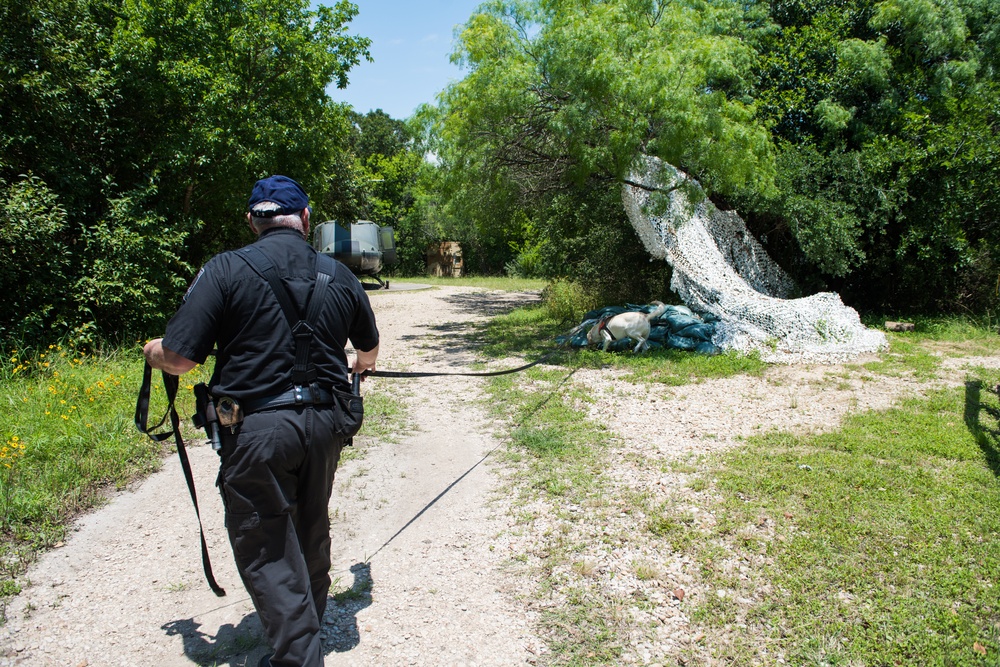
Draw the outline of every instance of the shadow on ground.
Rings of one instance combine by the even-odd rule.
[[[484,323],[480,321],[452,321],[435,324],[422,325],[422,333],[406,335],[399,339],[408,345],[417,346],[442,354],[442,358],[436,360],[435,366],[444,366],[449,369],[459,371],[466,367],[467,361],[448,358],[453,355],[480,351],[486,343],[483,338]],[[540,296],[532,293],[485,292],[478,291],[448,295],[442,300],[458,309],[461,313],[484,317],[493,317],[504,314],[523,306],[540,303]]]
[[[1000,385],[985,387],[982,380],[971,380],[966,382],[964,420],[967,427],[975,438],[985,457],[987,463],[995,475],[1000,477]]]
[[[261,657],[271,652],[257,614],[253,613],[244,617],[237,626],[223,624],[213,635],[203,631],[200,623],[191,618],[173,621],[161,626],[168,636],[178,636],[182,638],[184,654],[195,664],[204,665],[236,667],[256,667]],[[357,613],[372,604],[372,587],[371,566],[367,563],[357,563],[349,569],[354,578],[350,588],[329,597],[321,631],[324,638],[323,645],[325,654],[350,651],[360,643],[360,634],[357,621]]]
[[[449,295],[443,301],[457,307],[463,312],[478,316],[491,317],[507,313],[517,308],[541,303],[540,294],[528,292],[469,292]]]

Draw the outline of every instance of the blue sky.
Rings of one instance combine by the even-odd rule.
[[[417,0],[354,0],[360,12],[349,27],[349,33],[371,38],[370,52],[375,63],[363,62],[349,72],[349,85],[344,91],[332,86],[327,90],[335,101],[350,103],[360,114],[380,108],[394,118],[401,119],[409,117],[420,104],[435,101],[435,97],[448,83],[462,78],[463,71],[449,62],[449,56],[453,49],[455,27],[467,21],[482,0],[431,0],[424,2]]]

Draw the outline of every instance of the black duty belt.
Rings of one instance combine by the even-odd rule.
[[[314,405],[330,404],[334,403],[334,397],[330,391],[320,388],[296,387],[291,390],[272,396],[255,399],[244,399],[239,402],[245,414],[249,414],[268,409],[300,405]]]

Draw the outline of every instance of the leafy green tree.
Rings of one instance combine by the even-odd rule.
[[[350,139],[354,160],[341,184],[347,196],[342,204],[336,208],[334,219],[344,225],[362,219],[393,227],[395,232],[398,264],[388,268],[391,272],[399,274],[413,274],[422,272],[425,266],[424,253],[427,244],[433,237],[422,215],[415,210],[417,184],[422,171],[429,168],[411,130],[405,121],[392,118],[380,109],[363,114],[351,112],[352,129]]]
[[[42,328],[97,323],[102,335],[118,338],[130,331],[151,332],[176,305],[179,291],[195,267],[218,249],[235,246],[248,238],[243,212],[248,188],[257,177],[284,172],[302,181],[320,210],[339,204],[338,180],[351,162],[349,108],[332,103],[324,90],[332,82],[344,87],[349,69],[367,54],[368,40],[346,32],[357,7],[343,0],[330,7],[311,9],[307,0],[163,0],[24,0],[0,5],[5,30],[0,35],[0,181],[0,196],[18,203],[30,189],[63,213],[50,218],[61,221],[56,238],[65,250],[60,297],[36,313]],[[5,224],[11,254],[19,242],[15,231],[22,222]],[[28,275],[15,275],[11,281],[30,282]]]
[[[356,112],[350,114],[354,130],[352,134],[352,147],[356,156],[364,161],[375,154],[391,158],[401,151],[412,148],[414,140],[412,133],[404,120],[394,119],[379,108],[362,115]]]
[[[770,134],[756,119],[746,80],[754,54],[735,33],[743,14],[738,4],[693,2],[541,0],[534,2],[487,2],[462,31],[456,58],[470,73],[444,92],[438,116],[427,119],[432,146],[447,174],[440,184],[455,218],[472,221],[473,235],[491,255],[488,263],[530,273],[573,272],[596,276],[601,263],[625,261],[621,252],[608,258],[603,247],[583,241],[609,225],[607,197],[619,201],[614,223],[624,220],[618,191],[639,153],[653,154],[697,176],[712,192],[771,191],[774,171]],[[616,272],[632,284],[642,280],[631,270]],[[556,252],[573,252],[570,256],[546,258]],[[625,229],[626,237],[640,245],[634,234]]]
[[[550,0],[532,3],[492,2],[470,20],[462,34],[456,59],[471,70],[465,78],[445,91],[440,137],[452,150],[457,169],[481,162],[491,171],[503,170],[526,193],[542,192],[594,176],[621,183],[640,152],[653,154],[700,177],[710,187],[725,191],[739,186],[767,190],[772,182],[771,148],[767,133],[753,121],[753,106],[745,95],[744,79],[753,55],[740,40],[726,34],[726,28],[740,17],[730,3],[665,3],[631,0],[603,2]]]
[[[770,250],[810,288],[834,288],[865,308],[979,308],[998,305],[985,286],[996,283],[1000,192],[988,185],[996,182],[1000,5],[988,0],[764,0],[754,3],[539,0],[486,3],[463,30],[455,59],[469,69],[468,77],[446,90],[440,109],[426,117],[426,133],[441,164],[439,218],[467,222],[468,235],[493,254],[490,263],[546,272],[553,263],[587,274],[587,262],[597,261],[597,251],[562,241],[586,237],[585,228],[611,224],[605,219],[582,219],[600,209],[589,199],[605,188],[615,192],[638,152],[652,153],[700,178],[718,204],[736,206]],[[554,262],[536,261],[557,250],[577,253]],[[565,208],[573,200],[580,212]]]
[[[72,215],[91,216],[100,206],[104,165],[115,160],[111,143],[109,120],[118,97],[116,82],[107,54],[114,22],[112,3],[87,0],[26,0],[0,3],[0,21],[4,27],[0,34],[0,150],[0,177],[10,184],[29,174],[47,185]]]
[[[124,144],[134,151],[138,173],[130,174],[127,182],[153,175],[160,191],[159,214],[187,218],[195,234],[192,240],[197,246],[216,248],[239,239],[244,227],[241,214],[249,184],[269,172],[293,175],[319,201],[325,201],[326,173],[335,153],[346,150],[349,130],[345,108],[331,103],[324,89],[332,80],[344,87],[349,69],[367,54],[368,40],[347,35],[344,28],[358,10],[344,0],[333,6],[310,10],[308,0],[242,0],[237,3],[219,3],[214,0],[125,0],[114,34],[112,57],[117,66],[130,74],[123,82],[123,105],[119,126],[122,132],[139,134]]]
[[[986,184],[995,181],[998,148],[996,43],[999,9],[995,3],[924,0],[785,0],[761,3],[770,20],[745,26],[744,33],[758,52],[754,91],[762,120],[772,127],[779,153],[776,196],[736,198],[757,233],[768,238],[785,263],[807,282],[830,285],[846,293],[853,302],[871,308],[922,308],[989,307],[984,291],[962,289],[969,282],[983,283],[992,263],[988,249],[1000,242],[996,221],[1000,199]]]

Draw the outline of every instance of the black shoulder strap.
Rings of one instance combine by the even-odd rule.
[[[151,428],[147,427],[149,405],[151,390],[152,369],[147,361],[144,370],[143,381],[140,389],[135,412],[135,423],[139,431],[147,435],[155,441],[161,442],[173,435],[177,451],[199,524],[203,568],[206,579],[212,591],[219,597],[225,596],[226,592],[216,581],[213,574],[202,524],[192,471],[186,449],[180,433],[180,420],[175,407],[175,401],[179,383],[178,377],[164,372],[162,374],[165,389],[169,403],[167,412],[157,425]],[[172,431],[158,434],[151,433],[164,423],[169,414]]]
[[[275,296],[287,320],[295,341],[295,361],[292,374],[293,383],[297,386],[306,386],[314,383],[318,375],[310,359],[310,348],[317,321],[325,299],[326,288],[333,279],[337,269],[336,262],[331,258],[321,253],[317,253],[317,278],[307,302],[305,319],[301,317],[290,295],[278,276],[274,265],[263,251],[254,245],[249,245],[237,251],[237,255],[247,262],[251,268],[265,279]]]

